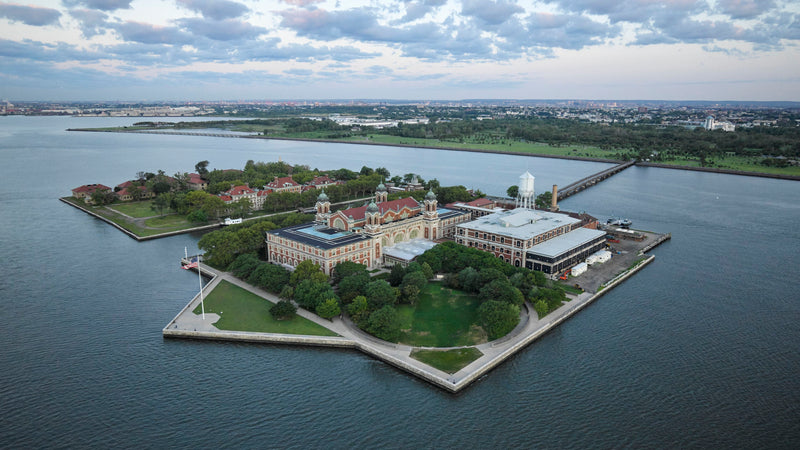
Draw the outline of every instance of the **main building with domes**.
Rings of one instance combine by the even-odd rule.
[[[384,264],[384,257],[395,245],[419,239],[430,241],[454,237],[456,225],[469,221],[471,217],[469,213],[439,207],[435,194],[430,190],[421,203],[411,197],[388,201],[388,189],[381,183],[376,190],[375,197],[368,205],[331,212],[331,204],[323,189],[315,204],[316,214],[314,222],[287,227],[267,232],[268,260],[274,263],[295,267],[304,260],[311,260],[319,265],[327,275],[339,262],[352,261],[374,269]]]

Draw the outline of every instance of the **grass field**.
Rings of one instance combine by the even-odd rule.
[[[296,316],[289,320],[275,320],[269,312],[272,303],[248,291],[223,280],[204,299],[205,312],[220,314],[220,320],[214,324],[218,329],[233,331],[244,331],[303,335],[326,336],[339,336],[323,327],[300,316]],[[197,315],[201,313],[199,305],[193,312]]]
[[[794,166],[781,168],[777,167],[770,167],[759,164],[762,158],[760,157],[734,156],[726,156],[724,157],[713,157],[708,159],[715,164],[709,167],[724,169],[763,173],[800,176],[800,167]],[[700,167],[700,161],[696,158],[683,158],[665,161],[659,163],[673,165],[693,167]]]
[[[483,354],[475,348],[471,348],[456,349],[443,351],[441,350],[421,350],[417,349],[412,351],[410,356],[419,361],[450,374],[456,373],[461,369],[482,356]]]
[[[163,228],[178,229],[191,227],[197,225],[186,220],[186,216],[176,215],[164,215],[166,216],[153,217],[145,220],[145,225],[149,227],[158,228]]]
[[[477,312],[480,302],[477,297],[458,291],[446,288],[440,283],[429,283],[420,295],[416,305],[399,305],[397,309],[402,321],[401,327],[403,331],[399,341],[408,345],[430,347],[450,347],[470,345],[486,342],[487,336],[484,330],[477,325]]]
[[[151,209],[152,201],[147,199],[146,201],[123,203],[116,203],[106,206],[110,208],[132,217],[139,218],[149,217],[158,215],[158,212]],[[169,209],[165,209],[165,213],[169,213]]]

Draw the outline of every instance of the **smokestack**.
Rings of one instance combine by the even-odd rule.
[[[554,184],[552,188],[552,190],[551,211],[558,211],[557,196],[558,194],[557,185]]]

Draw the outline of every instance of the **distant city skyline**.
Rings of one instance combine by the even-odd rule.
[[[800,2],[773,0],[557,0],[526,2],[507,0],[331,1],[323,0],[0,0],[0,98],[9,100],[98,101],[159,101],[245,99],[405,99],[409,100],[518,99],[574,99],[744,101],[800,101]]]

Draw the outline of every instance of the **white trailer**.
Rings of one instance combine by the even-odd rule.
[[[578,276],[587,271],[588,267],[586,263],[582,262],[574,266],[571,270],[571,275],[574,276]]]

